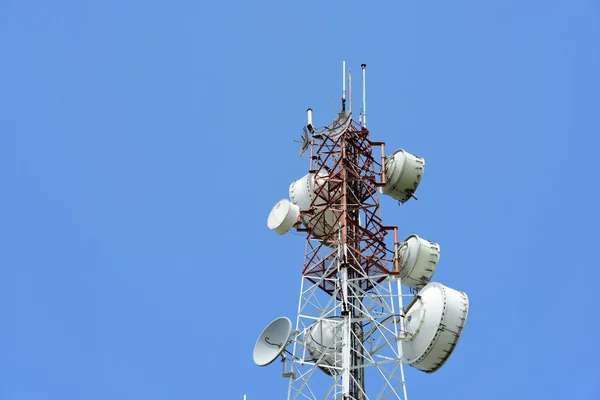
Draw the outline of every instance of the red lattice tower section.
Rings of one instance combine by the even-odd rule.
[[[394,249],[398,247],[397,228],[383,225],[381,218],[377,187],[385,185],[384,142],[371,142],[369,131],[352,119],[347,129],[337,136],[329,136],[327,127],[311,140],[309,172],[315,176],[314,194],[310,210],[302,211],[301,218],[305,227],[297,230],[308,232],[307,245],[303,273],[306,278],[329,294],[333,294],[337,280],[337,269],[331,263],[338,263],[349,267],[354,278],[359,280],[360,289],[368,291],[391,274],[397,274],[398,268],[395,252],[391,252],[386,248],[385,238],[389,231],[394,232]],[[381,146],[381,160],[377,162],[372,153],[372,146]]]

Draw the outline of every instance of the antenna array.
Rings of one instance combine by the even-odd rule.
[[[400,243],[397,227],[384,225],[380,214],[379,193],[390,196],[402,203],[414,198],[425,168],[425,160],[400,149],[385,157],[385,143],[372,141],[366,126],[366,64],[361,64],[363,81],[362,106],[359,122],[352,119],[351,72],[348,73],[348,103],[346,108],[346,66],[343,62],[342,109],[329,125],[317,132],[312,123],[312,110],[308,109],[308,124],[305,128],[300,156],[310,148],[309,173],[289,185],[289,199],[279,201],[268,217],[268,227],[282,235],[293,228],[307,234],[306,248],[295,327],[287,317],[280,317],[267,326],[257,341],[254,351],[254,361],[262,367],[281,357],[283,362],[283,377],[289,380],[288,399],[407,399],[403,362],[429,374],[436,371],[448,360],[460,337],[468,314],[468,299],[465,293],[430,281],[439,263],[440,245],[412,234]],[[373,149],[380,149],[380,158],[373,155]],[[404,295],[403,286],[409,290]],[[403,305],[406,296],[408,305]]]

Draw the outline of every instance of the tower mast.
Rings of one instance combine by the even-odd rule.
[[[320,369],[333,377],[333,383],[328,392],[334,398],[362,400],[375,397],[367,396],[365,370],[368,366],[378,370],[376,382],[384,394],[393,398],[406,398],[406,393],[400,347],[397,339],[400,335],[401,325],[400,285],[393,266],[393,252],[388,250],[385,239],[388,232],[396,233],[396,228],[383,226],[380,214],[377,187],[382,184],[376,170],[382,166],[373,155],[369,130],[351,118],[351,100],[344,111],[311,142],[311,157],[309,161],[309,174],[291,185],[290,192],[293,201],[308,195],[301,188],[313,186],[311,206],[300,212],[300,219],[306,227],[298,229],[308,234],[296,331],[300,333],[295,342],[304,344],[294,348],[289,398],[303,398],[310,386],[303,369],[307,365]],[[348,88],[351,94],[351,76],[349,71]],[[323,352],[322,344],[329,341]],[[307,348],[309,354],[300,355]]]
[[[295,324],[285,317],[280,317],[267,326],[257,341],[254,351],[254,362],[261,366],[268,365],[281,355],[283,363],[283,376],[289,380],[288,399],[340,399],[347,400],[398,399],[407,400],[403,361],[425,372],[434,372],[444,364],[456,345],[464,327],[468,308],[468,299],[464,293],[430,281],[439,260],[439,245],[412,235],[400,243],[397,227],[384,225],[380,214],[379,191],[403,203],[413,198],[424,171],[424,160],[400,149],[386,158],[384,143],[372,141],[366,122],[365,64],[362,64],[363,93],[360,123],[352,118],[352,98],[351,71],[348,72],[348,104],[343,76],[342,109],[330,124],[318,131],[312,124],[312,110],[308,109],[308,124],[304,131],[312,134],[303,141],[301,155],[310,148],[309,173],[290,185],[289,200],[283,199],[272,209],[267,226],[282,235],[293,227],[307,234],[297,313]],[[401,283],[414,290],[404,296]],[[403,306],[403,296],[412,297],[407,307]],[[323,373],[331,378],[323,380]]]

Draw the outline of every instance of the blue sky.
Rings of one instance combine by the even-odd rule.
[[[327,124],[334,114],[325,97],[339,101],[342,59],[358,74],[360,63],[367,62],[369,126],[373,138],[424,157],[428,163],[416,200],[399,207],[391,198],[381,199],[384,222],[399,226],[401,237],[413,232],[441,244],[442,254],[435,280],[467,292],[472,305],[464,334],[449,362],[432,376],[407,368],[409,399],[600,399],[597,247],[600,113],[600,3],[594,0],[552,1],[355,2],[35,1],[0,1],[0,179],[3,189],[0,199],[0,400],[159,399],[284,399],[287,387],[279,365],[255,368],[250,354],[258,333],[273,317],[295,315],[305,243],[301,235],[279,237],[265,226],[270,207],[286,195],[289,183],[307,173],[307,160],[297,158],[297,143],[307,107],[314,108],[316,125]]]

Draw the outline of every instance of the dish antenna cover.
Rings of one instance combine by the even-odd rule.
[[[313,195],[314,179],[314,174],[309,173],[294,182],[290,184],[289,191],[289,195],[291,202],[299,207],[301,211],[310,210]]]
[[[465,325],[469,304],[467,295],[463,292],[445,286],[439,283],[430,283],[418,292],[418,299],[406,313],[406,331],[408,338],[402,342],[403,361],[416,368],[425,372],[430,373],[437,371],[449,358],[459,340]]]
[[[270,229],[275,231],[280,235],[287,233],[294,225],[297,222],[300,211],[299,207],[286,199],[282,199],[274,206],[269,215],[267,222],[267,224]]]
[[[323,206],[331,198],[331,194],[329,190],[328,179],[328,174],[326,171],[322,170],[317,173],[310,173],[290,184],[289,191],[289,196],[292,202],[300,207],[300,210],[309,210],[313,201],[315,206]]]
[[[319,171],[317,174],[309,173],[291,184],[289,188],[289,196],[292,203],[298,206],[300,210],[305,211],[314,208],[315,212],[313,215],[304,214],[300,217],[303,224],[308,228],[312,229],[312,234],[316,239],[321,240],[330,235],[334,230],[340,213],[330,208],[324,211],[322,207],[326,205],[332,194],[329,190],[328,175],[326,171]],[[327,239],[324,244],[331,247],[332,241]]]
[[[342,365],[343,321],[340,317],[322,319],[312,324],[309,328],[308,334],[305,342],[307,350],[319,368],[328,375],[334,375],[341,370]]]
[[[328,129],[327,135],[334,139],[338,137],[346,131],[349,127],[352,121],[351,113],[346,111],[341,111],[337,117],[332,123]]]
[[[263,331],[259,337],[254,347],[253,358],[255,364],[262,367],[270,364],[285,351],[285,349],[289,342],[292,328],[292,322],[286,317],[279,317],[270,323]]]
[[[428,284],[436,269],[440,256],[440,246],[436,243],[425,240],[413,234],[405,239],[398,251],[397,256],[399,259],[401,283],[418,290]]]
[[[303,132],[301,136],[301,144],[299,152],[299,157],[302,157],[305,153],[308,148],[310,143],[307,130],[304,126],[303,131]]]
[[[406,202],[412,197],[418,186],[422,177],[424,171],[425,163],[424,159],[413,155],[400,149],[386,160],[386,185],[380,188],[381,193],[392,197],[402,203]]]

